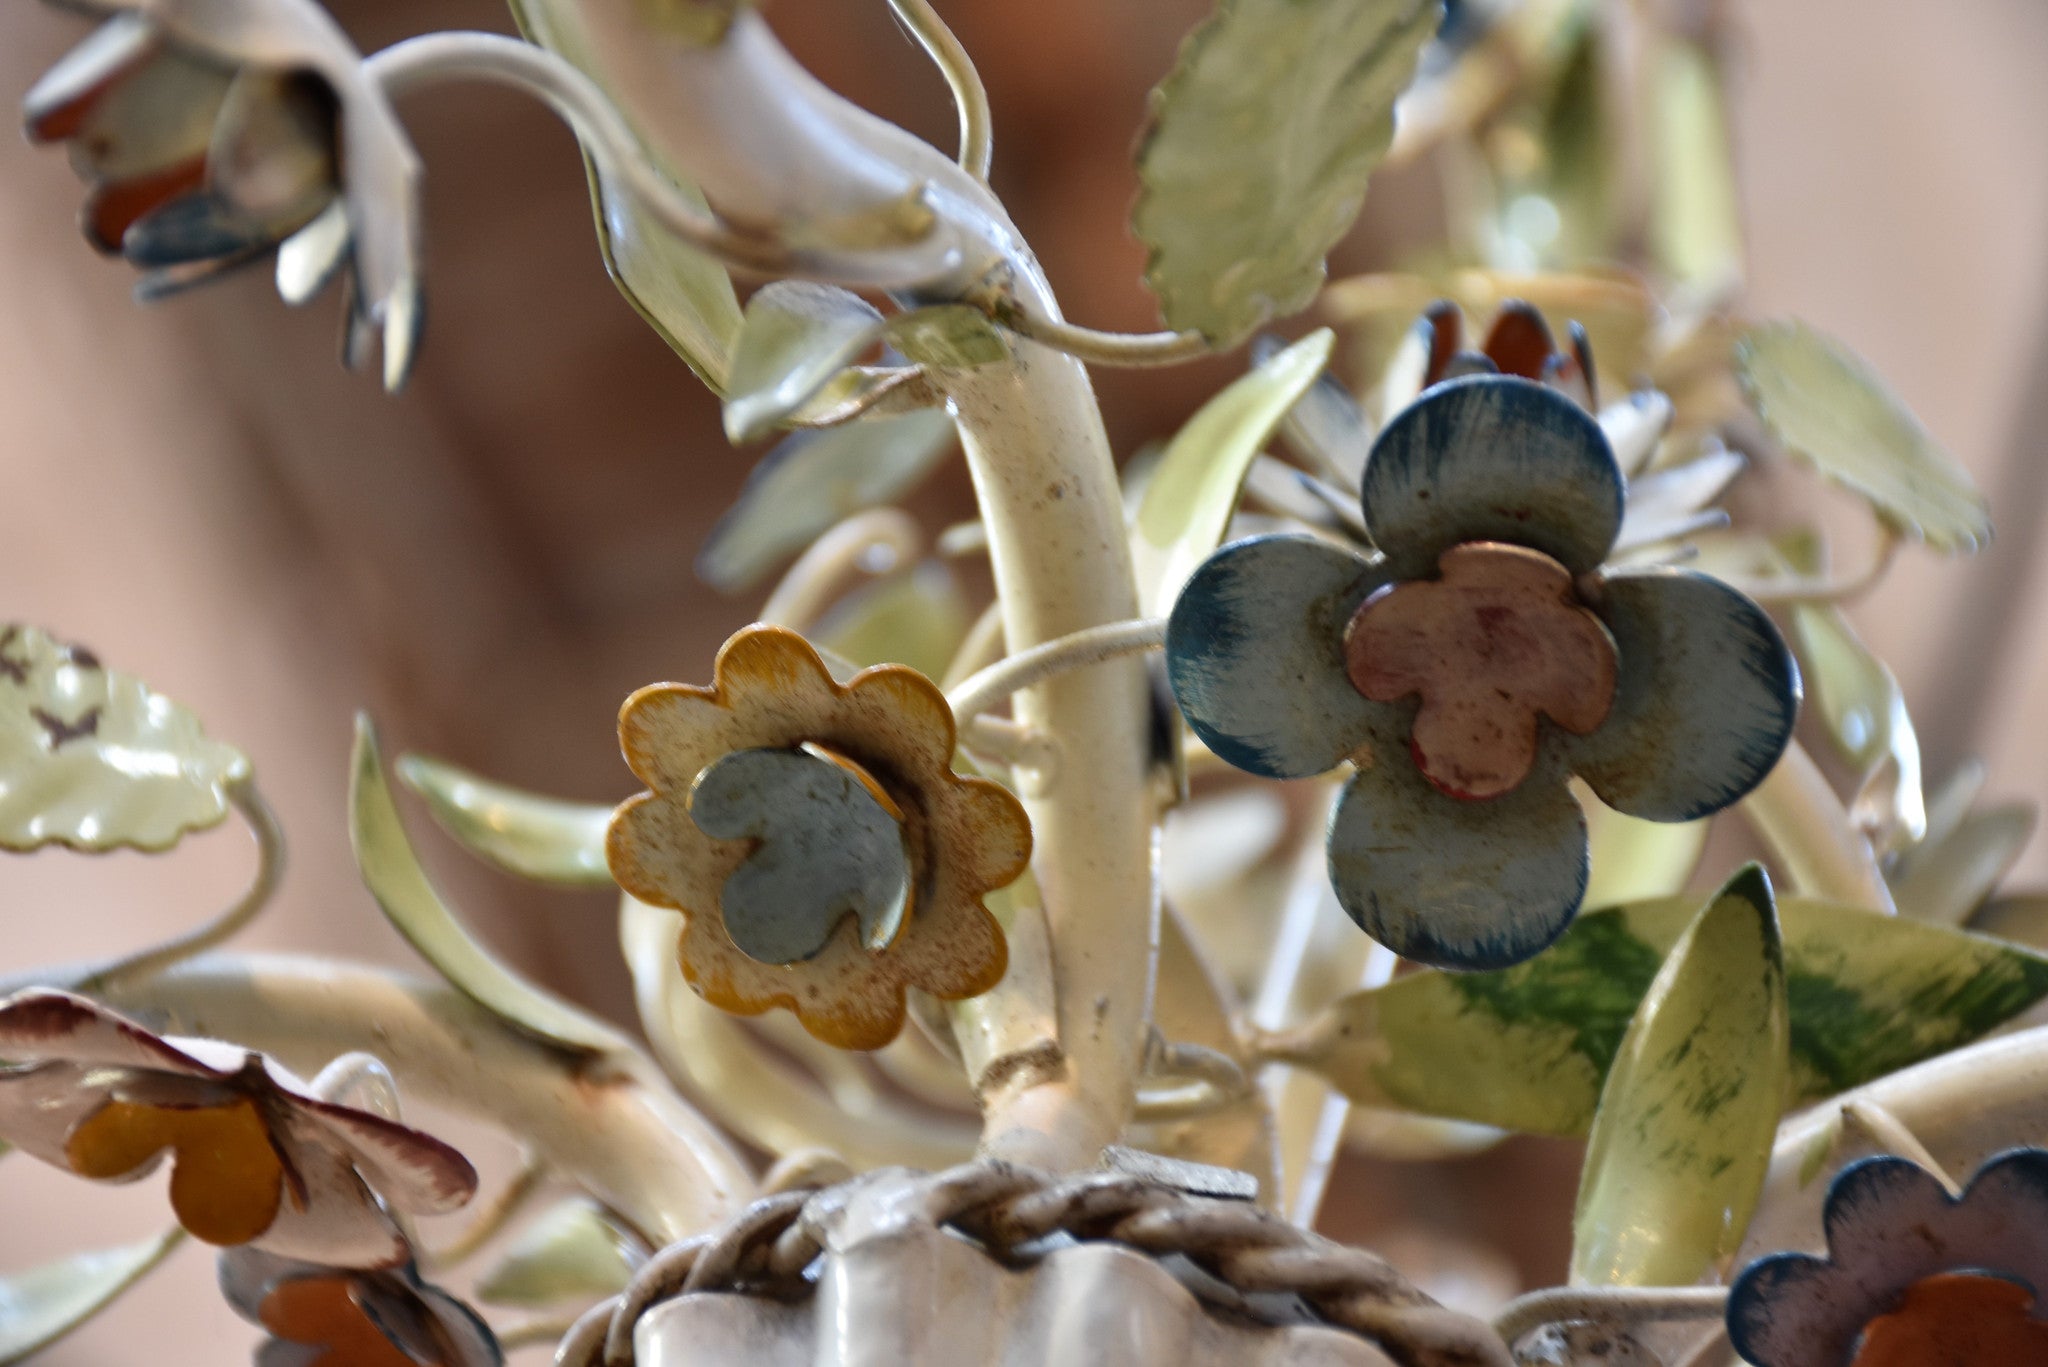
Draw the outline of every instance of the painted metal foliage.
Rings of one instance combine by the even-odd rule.
[[[136,677],[108,670],[92,652],[26,625],[0,625],[0,849],[30,851],[54,843],[93,853],[123,847],[155,851],[167,849],[187,834],[217,825],[227,816],[232,786],[249,779],[250,763],[237,749],[206,737],[196,716]]]
[[[348,1267],[389,1267],[411,1257],[408,1244],[390,1210],[435,1215],[462,1207],[477,1191],[477,1173],[457,1151],[428,1135],[367,1110],[327,1101],[261,1055],[219,1041],[160,1036],[84,997],[52,989],[30,989],[0,1003],[0,1137],[51,1165],[87,1178],[118,1183],[142,1179],[171,1157],[170,1202],[180,1224],[200,1240],[222,1246],[250,1245],[277,1255]]]
[[[222,1254],[217,1273],[224,1298],[240,1317],[263,1327],[272,1337],[257,1353],[258,1367],[497,1367],[505,1358],[489,1327],[465,1303],[423,1280],[413,1262],[382,1270],[343,1269],[279,1257],[243,1247]]]
[[[981,899],[1019,876],[1030,856],[1030,827],[1020,803],[1002,786],[954,774],[955,723],[943,695],[925,676],[900,665],[863,670],[842,686],[801,635],[758,624],[731,637],[717,657],[712,687],[659,684],[635,692],[622,709],[619,732],[627,762],[651,790],[621,805],[610,826],[606,850],[613,876],[635,898],[685,913],[679,951],[684,977],[706,1000],[725,1010],[752,1015],[780,1005],[793,1011],[812,1036],[846,1049],[879,1049],[900,1031],[909,987],[949,1000],[977,995],[1001,980],[1007,961],[1003,932]]]
[[[46,73],[23,102],[26,131],[35,142],[66,142],[89,191],[81,222],[89,243],[144,270],[139,292],[153,297],[199,283],[276,249],[278,291],[291,304],[307,302],[338,274],[348,275],[349,313],[345,352],[351,366],[365,364],[381,334],[385,383],[394,390],[405,380],[421,327],[417,158],[383,92],[363,71],[360,56],[328,12],[314,0],[224,4],[177,0],[85,0],[78,7],[106,16],[104,23]]]
[[[1904,1158],[1885,1156],[1854,1163],[1835,1178],[1825,1203],[1826,1256],[1781,1252],[1751,1262],[1732,1286],[1727,1317],[1731,1341],[1744,1360],[1758,1367],[2028,1367],[2048,1360],[2048,1327],[2040,1297],[2048,1287],[2048,1150],[2021,1147],[1987,1160],[1960,1194],[1951,1194],[1940,1178]]]
[[[1170,614],[1168,671],[1179,707],[1203,742],[1234,766],[1276,779],[1319,775],[1350,759],[1356,766],[1329,821],[1329,868],[1341,905],[1371,936],[1408,958],[1451,968],[1497,968],[1532,957],[1564,932],[1583,899],[1588,873],[1585,819],[1565,780],[1576,773],[1612,808],[1661,822],[1689,821],[1731,805],[1766,776],[1789,741],[1801,687],[1784,640],[1760,607],[1716,579],[1680,569],[1604,569],[1622,527],[1625,483],[1606,435],[1577,398],[1591,396],[1590,364],[1556,375],[1546,335],[1519,349],[1493,339],[1463,374],[1434,384],[1386,423],[1365,463],[1361,507],[1377,556],[1304,535],[1261,536],[1222,547],[1197,570]],[[1459,369],[1448,356],[1434,373]]]

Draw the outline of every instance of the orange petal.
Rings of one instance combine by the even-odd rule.
[[[202,1241],[219,1246],[243,1245],[263,1234],[275,1220],[282,1196],[283,1168],[263,1119],[252,1101],[240,1098],[224,1105],[183,1110],[115,1100],[76,1126],[65,1149],[72,1169],[82,1177],[119,1180],[136,1174],[166,1149],[173,1151],[170,1202],[182,1226]]]
[[[106,254],[120,254],[126,229],[149,213],[176,198],[204,186],[206,168],[203,156],[178,164],[158,172],[129,179],[105,182],[97,187],[87,201],[83,214],[85,234],[92,245]]]
[[[2032,1296],[2025,1287],[1999,1278],[1966,1274],[1948,1274],[1927,1278],[1909,1288],[1896,1311],[1876,1318],[1867,1326],[1851,1367],[2037,1367],[2048,1362],[2048,1325],[2028,1316]]]
[[[261,1321],[274,1337],[291,1342],[323,1346],[326,1350],[309,1367],[419,1367],[373,1324],[353,1295],[348,1277],[307,1277],[282,1283],[266,1294],[259,1311]]]

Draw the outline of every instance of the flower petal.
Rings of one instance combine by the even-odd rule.
[[[1801,1367],[1807,1363],[1846,1361],[1849,1349],[1867,1316],[1861,1303],[1843,1304],[1835,1298],[1840,1273],[1824,1260],[1803,1254],[1789,1253],[1762,1258],[1749,1265],[1731,1290],[1726,1317],[1730,1342],[1743,1361],[1758,1367]]]
[[[412,1255],[404,1236],[346,1157],[324,1142],[289,1132],[279,1135],[288,1178],[274,1221],[252,1244],[271,1254],[332,1267],[375,1268],[399,1265]]]
[[[148,176],[176,165],[205,159],[217,113],[234,76],[231,69],[165,45],[110,86],[85,112],[71,145],[74,164],[81,175],[104,180],[125,180]]]
[[[1565,932],[1581,903],[1590,871],[1584,814],[1570,793],[1550,734],[1534,771],[1513,791],[1485,801],[1456,800],[1433,787],[1405,752],[1388,747],[1349,781],[1331,815],[1327,841],[1330,873],[1339,902],[1366,933],[1407,959],[1451,969],[1497,969],[1529,959]]]
[[[50,1063],[37,1066],[0,1070],[0,1139],[55,1167],[68,1168],[65,1144],[74,1127],[106,1103],[110,1087],[104,1082],[88,1082],[88,1070],[66,1063]]]
[[[156,45],[151,27],[140,15],[124,14],[108,20],[69,51],[36,82],[23,101],[24,130],[33,142],[48,142],[68,139],[79,134],[96,103],[151,55]]]
[[[201,1058],[199,1050],[182,1048],[89,999],[59,989],[24,990],[0,1003],[0,1057],[18,1063],[62,1062],[83,1065],[159,1070],[212,1079],[225,1078],[239,1067],[248,1051],[220,1045]],[[195,1046],[216,1044],[193,1040]]]
[[[1354,553],[1305,536],[1274,535],[1228,544],[1205,560],[1188,582],[1170,614],[1166,647],[1168,676],[1177,704],[1197,734],[1216,754],[1242,770],[1274,778],[1305,777],[1330,770],[1367,740],[1376,724],[1396,714],[1360,695],[1347,678],[1343,655],[1344,632],[1359,603],[1386,580],[1384,575]]]
[[[479,1178],[474,1168],[460,1152],[433,1136],[367,1111],[317,1100],[300,1099],[291,1125],[293,1134],[335,1150],[349,1159],[382,1198],[398,1209],[418,1215],[441,1214],[460,1208],[475,1195]]]
[[[1620,664],[1614,705],[1607,722],[1590,736],[1565,740],[1571,766],[1609,806],[1628,814],[1658,821],[1689,821],[1723,809],[1743,797],[1770,772],[1790,741],[1801,693],[1798,670],[1781,634],[1761,608],[1727,584],[1695,572],[1663,567],[1608,575],[1602,600],[1592,605],[1613,635]]]
[[[1442,552],[1464,541],[1497,540],[1539,549],[1579,575],[1598,568],[1618,534],[1623,512],[1623,479],[1597,421],[1568,397],[1537,384],[1511,376],[1477,375],[1440,383],[1394,417],[1380,435],[1366,464],[1361,503],[1373,540],[1387,556],[1391,578],[1429,578]]]

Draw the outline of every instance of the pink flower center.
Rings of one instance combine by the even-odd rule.
[[[1365,600],[1348,626],[1344,644],[1348,676],[1361,695],[1387,703],[1416,694],[1422,699],[1411,737],[1411,751],[1424,776],[1438,789],[1460,799],[1487,799],[1514,790],[1536,761],[1539,712],[1572,734],[1589,734],[1605,720],[1613,703],[1617,665],[1615,646],[1599,619],[1579,602],[1570,573],[1553,559],[1521,546],[1474,541],[1450,548],[1439,558],[1440,579],[1389,585]]]

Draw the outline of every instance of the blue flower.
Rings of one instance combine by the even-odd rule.
[[[2043,1361],[2048,1339],[2040,1297],[2048,1287],[2048,1151],[2022,1147],[1997,1156],[1982,1165],[1960,1196],[1951,1196],[1938,1178],[1912,1162],[1893,1156],[1869,1158],[1843,1169],[1829,1188],[1823,1218],[1828,1254],[1778,1253],[1753,1261],[1732,1285],[1727,1315],[1731,1343],[1744,1360],[1760,1367],[1878,1367],[1892,1363]]]
[[[1362,511],[1377,557],[1303,535],[1261,536],[1222,547],[1193,574],[1170,615],[1167,670],[1178,705],[1197,735],[1223,760],[1275,779],[1315,776],[1350,760],[1356,767],[1329,818],[1329,867],[1340,904],[1373,937],[1409,959],[1450,968],[1493,969],[1526,960],[1560,936],[1581,904],[1589,871],[1584,817],[1566,782],[1575,773],[1614,809],[1657,821],[1689,821],[1726,808],[1764,779],[1789,743],[1801,691],[1796,666],[1780,634],[1759,606],[1715,578],[1674,568],[1603,570],[1621,528],[1625,482],[1599,423],[1568,396],[1520,377],[1482,373],[1436,384],[1395,416],[1374,442],[1362,479]]]

